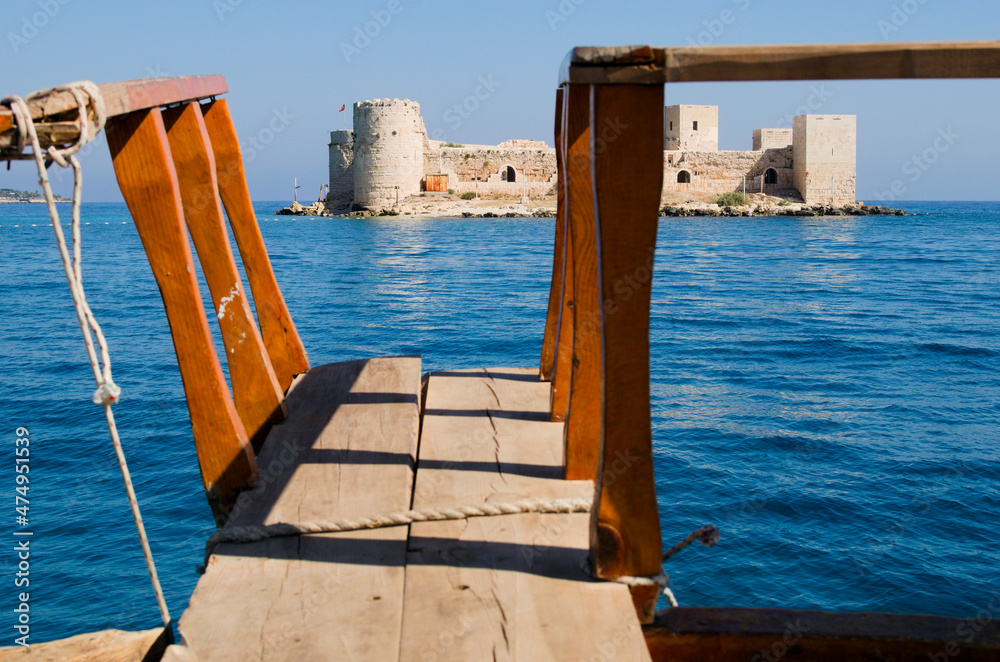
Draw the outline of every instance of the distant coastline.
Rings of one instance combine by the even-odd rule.
[[[20,200],[21,199],[10,199],[0,198],[0,204],[15,204],[22,203],[20,204],[39,203],[47,203],[44,198]],[[73,200],[57,197],[55,202],[60,203],[71,203]]]
[[[27,191],[5,188],[0,188],[0,203],[46,203],[45,197],[37,191]],[[55,202],[73,202],[71,200],[55,194]]]
[[[557,202],[555,194],[519,198],[497,195],[469,198],[452,193],[426,192],[408,197],[392,208],[368,209],[355,205],[353,209],[330,209],[322,199],[307,206],[297,202],[276,211],[275,215],[343,217],[400,216],[413,218],[548,217],[555,216]],[[863,202],[847,205],[808,204],[802,201],[761,194],[733,194],[719,196],[688,194],[661,202],[660,215],[669,217],[686,216],[725,216],[738,217],[761,216],[852,216],[875,215],[906,215],[905,211],[878,205],[867,205]]]

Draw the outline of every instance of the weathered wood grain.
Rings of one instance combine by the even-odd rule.
[[[573,283],[574,261],[572,246],[571,229],[568,224],[568,219],[565,213],[562,221],[563,229],[563,276],[560,289],[561,304],[559,317],[557,321],[554,365],[550,393],[550,417],[552,421],[562,422],[566,418],[570,405],[570,387],[573,369],[574,287]]]
[[[411,525],[400,660],[648,660],[648,653],[625,586],[594,581],[584,569],[588,546],[588,515],[525,514]],[[490,369],[432,374],[429,381],[414,496],[414,508],[507,501],[527,497],[592,497],[591,481],[562,481],[562,425],[548,421],[548,388],[532,370]]]
[[[570,385],[570,409],[566,420],[565,435],[566,479],[596,480],[600,445],[601,415],[600,404],[601,390],[601,321],[600,296],[597,278],[597,255],[591,167],[591,142],[590,121],[591,87],[586,85],[567,85],[566,90],[566,152],[567,211],[573,254],[574,321],[573,336],[573,367]]]
[[[178,626],[184,641],[199,660],[396,660],[398,655],[406,552],[407,526],[368,531],[283,538],[242,545],[219,545]],[[319,366],[298,377],[287,395],[288,418],[273,428],[259,457],[262,474],[260,487],[240,499],[230,521],[232,526],[344,518],[409,509],[419,421],[420,359],[415,357],[373,359]]]
[[[539,372],[541,381],[551,381],[555,362],[556,335],[561,304],[561,292],[563,277],[563,256],[565,249],[565,190],[563,166],[562,125],[563,89],[559,88],[556,93],[555,132],[555,146],[557,170],[557,201],[553,258],[553,266],[546,320],[544,330]]]
[[[30,647],[16,646],[0,647],[0,662],[19,662],[25,660],[33,662],[148,662],[159,659],[170,640],[170,632],[160,628],[136,632],[123,631],[114,629],[78,635],[64,639],[41,643],[32,643]]]
[[[591,561],[599,577],[658,575],[661,569],[661,543],[652,451],[649,375],[649,330],[651,286],[663,168],[663,85],[637,86],[593,86],[591,100],[591,146],[602,329],[601,405],[602,409],[596,506],[591,528]],[[633,588],[633,598],[641,621],[652,620],[658,591],[649,586]]]
[[[967,619],[918,615],[875,613],[838,613],[777,609],[681,607],[658,612],[655,622],[643,628],[653,659],[659,662],[690,662],[788,658],[824,662],[856,661],[861,662],[925,662],[929,660],[971,660],[977,662],[1000,662],[1000,624],[993,620],[972,615]]]
[[[675,82],[719,81],[957,78],[1000,78],[1000,41],[973,41],[969,42],[936,42],[721,46],[693,46],[658,48],[647,46],[610,47],[578,47],[569,52],[562,66],[559,83],[604,84],[659,84]]]
[[[305,350],[279,288],[256,219],[247,185],[238,138],[225,100],[221,99],[203,106],[204,119],[215,157],[219,192],[227,213],[242,260],[253,297],[264,342],[281,388],[286,391],[295,376],[309,369],[309,364]]]
[[[239,491],[256,483],[257,468],[252,447],[236,410],[215,351],[196,279],[193,260],[188,241],[177,173],[172,158],[161,112],[158,108],[110,119],[108,140],[117,180],[141,239],[163,300],[184,386],[204,487],[217,522],[223,523]]]
[[[226,352],[235,405],[255,451],[259,452],[272,424],[285,417],[284,389],[279,385],[251,311],[233,255],[218,194],[214,156],[199,104],[195,102],[163,110],[167,135],[178,178],[186,223],[196,249],[214,305]]]
[[[216,75],[141,79],[103,84],[98,86],[104,100],[106,112],[109,118],[127,114],[133,112],[191,100],[208,98],[229,92],[224,76]],[[70,92],[56,92],[28,101],[29,112],[36,124],[42,148],[70,143],[78,138],[75,121],[67,121],[76,117],[76,102]],[[0,110],[0,148],[6,148],[16,144],[16,130],[12,122],[11,112],[5,108]]]

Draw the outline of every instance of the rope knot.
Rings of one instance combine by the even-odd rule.
[[[119,401],[121,393],[121,388],[117,386],[114,381],[102,381],[93,394],[93,402],[100,405],[109,404],[107,405],[115,404]]]

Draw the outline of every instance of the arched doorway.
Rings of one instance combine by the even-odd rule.
[[[776,170],[773,168],[768,168],[764,174],[764,185],[776,185],[778,181],[778,176]]]
[[[691,183],[691,176],[689,172],[685,170],[681,170],[677,176],[677,183]]]
[[[506,166],[501,172],[501,180],[507,182],[512,183],[516,181],[516,172],[513,166]]]

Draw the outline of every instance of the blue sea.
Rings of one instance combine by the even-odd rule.
[[[1000,203],[902,203],[910,217],[752,218],[669,218],[660,221],[652,309],[652,408],[658,496],[666,546],[704,523],[716,523],[723,536],[716,548],[692,547],[667,563],[680,604],[976,615],[1000,588]],[[0,605],[3,609],[0,645],[13,644],[17,592],[29,591],[33,643],[106,628],[155,628],[159,619],[100,408],[89,401],[94,387],[44,205],[0,205],[0,363],[4,384],[0,436],[8,467],[0,476],[8,510],[0,515]],[[464,367],[537,366],[548,294],[554,227],[553,219],[336,219],[275,217],[276,202],[256,206],[277,277],[313,364],[384,355],[421,354],[425,371]],[[125,205],[92,203],[84,205],[84,280],[91,305],[107,336],[123,398],[115,411],[161,577],[176,622],[195,585],[205,539],[215,528],[202,490],[180,379],[159,294]],[[31,431],[29,525],[16,526],[14,442],[18,425]],[[15,588],[14,530],[31,530],[30,588]]]

